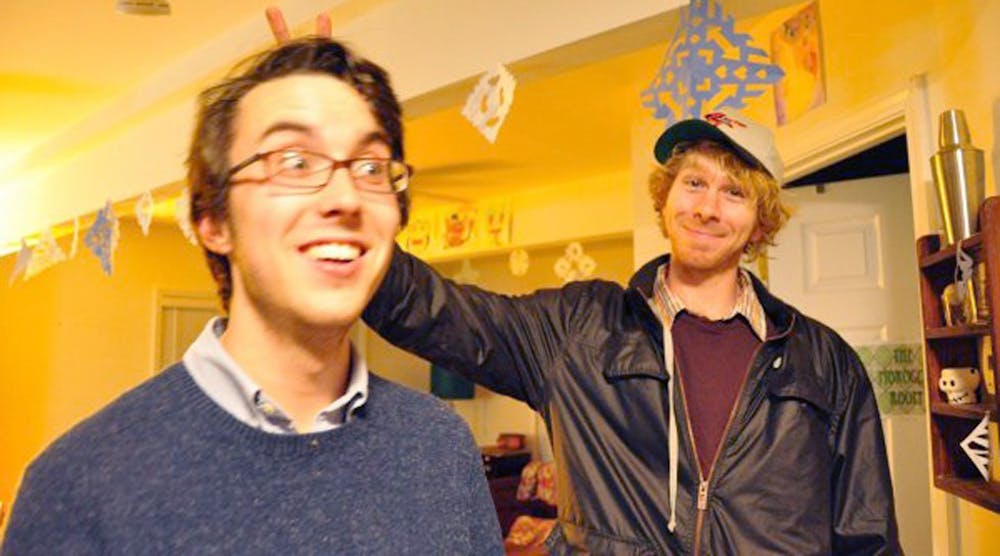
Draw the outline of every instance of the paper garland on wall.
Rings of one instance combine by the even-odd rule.
[[[119,222],[113,211],[111,202],[109,199],[104,208],[97,213],[96,219],[84,237],[84,243],[99,259],[102,269],[106,275],[112,276],[112,259],[120,237]]]
[[[32,251],[31,259],[25,274],[25,279],[30,278],[48,268],[60,262],[66,260],[66,254],[58,244],[55,239],[51,229],[47,229],[42,235],[38,244],[35,245]]]
[[[78,251],[80,226],[79,217],[75,217],[74,220],[73,230],[73,234],[69,253],[68,257],[71,259],[75,257]]]
[[[521,248],[512,250],[509,256],[509,267],[512,275],[519,277],[526,275],[530,265],[530,260],[527,251]]]
[[[422,257],[432,257],[436,255],[450,255],[508,246],[510,242],[511,224],[511,212],[509,199],[495,199],[480,202],[432,209],[412,213],[407,227],[399,233],[397,240],[407,251]]]
[[[146,190],[140,197],[135,206],[135,212],[137,221],[144,236],[148,236],[150,226],[152,221],[154,204],[151,193]]]
[[[750,44],[751,35],[734,31],[734,16],[725,14],[716,0],[692,0],[687,10],[681,11],[681,24],[671,43],[655,78],[648,88],[641,92],[642,105],[650,109],[655,118],[665,120],[667,125],[720,108],[744,109],[747,99],[759,96],[772,84],[785,75],[777,65],[771,64],[767,52]]]
[[[198,241],[194,231],[190,217],[190,196],[188,190],[184,189],[178,198],[175,203],[175,218],[180,229],[185,238],[192,244],[198,246]]]
[[[20,276],[24,275],[30,263],[32,251],[23,238],[21,239],[21,248],[18,253],[16,261],[8,280],[8,286],[11,286]]]
[[[490,143],[495,143],[498,133],[508,114],[513,101],[516,84],[516,80],[506,67],[499,63],[496,67],[486,72],[480,79],[466,101],[462,113]]]
[[[573,242],[568,245],[565,252],[565,255],[557,260],[554,266],[555,273],[564,283],[586,278],[592,275],[596,267],[596,261],[591,257],[585,254],[582,245],[578,242]]]
[[[989,472],[990,452],[988,426],[990,417],[987,413],[983,418],[968,436],[960,443],[962,449],[972,462],[985,480],[989,481]]]

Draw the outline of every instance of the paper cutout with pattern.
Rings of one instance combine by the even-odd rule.
[[[483,75],[468,98],[462,111],[462,115],[468,119],[490,143],[495,143],[499,130],[508,114],[513,101],[516,87],[516,80],[505,66],[498,64],[495,68],[488,71]]]
[[[716,0],[692,0],[687,10],[681,11],[681,24],[670,45],[655,79],[641,94],[642,105],[652,110],[654,117],[665,121],[669,125],[681,120],[700,116],[704,113],[721,108],[743,109],[748,99],[759,96],[784,75],[780,67],[771,63],[766,51],[751,44],[751,35],[735,32],[733,16],[726,14]]]
[[[120,235],[119,228],[119,222],[113,211],[112,203],[108,200],[104,208],[99,211],[95,220],[84,237],[84,243],[99,259],[102,269],[106,275],[111,276],[113,268],[112,258],[117,246]]]
[[[42,235],[38,243],[33,248],[31,259],[25,274],[25,279],[30,278],[48,268],[54,265],[66,260],[66,254],[56,241],[51,229],[47,229]]]
[[[182,233],[187,240],[192,244],[198,246],[198,241],[190,217],[190,196],[188,190],[184,189],[178,198],[175,203],[175,217]]]
[[[18,253],[14,267],[9,277],[8,286],[12,286],[15,281],[25,273],[30,263],[32,255],[32,249],[27,245],[26,241],[22,237],[21,244],[21,248]]]
[[[80,226],[79,217],[74,217],[74,223],[73,234],[71,242],[70,250],[68,258],[73,259],[76,255],[78,251],[80,230]]]
[[[137,221],[144,236],[148,236],[150,226],[152,221],[154,204],[152,196],[149,191],[145,191],[136,202],[135,210]]]
[[[509,267],[512,275],[519,277],[526,275],[528,271],[530,264],[529,256],[526,250],[519,248],[510,252],[509,259]]]
[[[960,443],[962,449],[972,462],[985,480],[989,481],[989,474],[990,452],[988,426],[990,418],[990,414],[986,414],[983,418],[968,436]]]
[[[555,274],[565,283],[586,278],[592,275],[596,267],[596,261],[591,257],[585,254],[582,245],[578,242],[572,242],[567,247],[564,256],[557,260],[554,266]]]

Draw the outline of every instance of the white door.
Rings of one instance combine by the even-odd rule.
[[[784,197],[796,209],[792,218],[777,239],[780,245],[769,250],[768,272],[770,291],[801,310],[835,329],[862,355],[879,397],[896,501],[896,509],[904,552],[911,555],[931,554],[930,496],[927,477],[929,456],[922,393],[921,325],[909,178],[904,174],[829,184],[821,194],[814,186],[787,190]]]

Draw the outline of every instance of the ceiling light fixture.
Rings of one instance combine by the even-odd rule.
[[[120,13],[128,15],[170,15],[170,6],[168,0],[116,0],[116,10]]]

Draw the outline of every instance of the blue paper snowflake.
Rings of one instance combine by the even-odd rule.
[[[750,44],[751,35],[734,31],[734,18],[724,13],[719,3],[713,0],[692,0],[688,9],[682,13],[680,26],[668,50],[656,77],[648,88],[642,91],[642,104],[652,110],[655,118],[666,120],[667,125],[683,119],[699,117],[703,112],[727,107],[735,109],[744,109],[747,99],[761,95],[767,86],[780,79],[784,74],[778,66],[770,63],[767,52]]]
[[[110,200],[103,209],[98,212],[95,221],[86,234],[84,238],[85,245],[99,258],[102,269],[109,277],[112,273],[112,256],[117,244],[117,219],[114,215]]]

